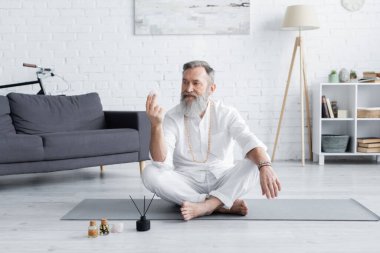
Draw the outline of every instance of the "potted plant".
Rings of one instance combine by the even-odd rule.
[[[328,77],[328,81],[331,83],[339,83],[339,77],[336,70],[332,70],[329,75]]]
[[[350,73],[350,81],[353,82],[357,82],[357,75],[355,71],[353,70],[351,70]]]

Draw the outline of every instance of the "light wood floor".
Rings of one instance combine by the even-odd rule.
[[[152,196],[143,186],[139,177],[138,163],[112,166],[105,166],[102,177],[99,168],[91,168],[53,173],[6,176],[0,177],[0,252],[108,252],[190,252],[194,253],[213,252],[364,252],[380,252],[380,222],[349,222],[269,221],[152,221],[150,232],[135,232],[135,221],[124,221],[126,230],[121,234],[112,234],[94,239],[86,238],[88,221],[61,221],[60,218],[84,198],[127,198],[129,193],[136,197]],[[282,181],[283,189],[280,198],[354,198],[376,213],[380,215],[380,164],[372,163],[353,164],[337,163],[320,166],[311,163],[302,168],[297,162],[281,162],[274,165]],[[261,198],[258,186],[247,196],[251,198]]]

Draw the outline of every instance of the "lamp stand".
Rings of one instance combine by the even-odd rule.
[[[308,128],[309,155],[311,161],[312,159],[312,132],[310,118],[309,98],[308,91],[305,66],[303,44],[301,35],[301,31],[299,31],[299,36],[295,40],[293,52],[289,71],[284,95],[282,105],[279,122],[278,123],[275,141],[272,156],[272,162],[275,158],[275,154],[279,136],[285,107],[290,83],[291,79],[294,62],[297,51],[299,48],[300,66],[300,86],[301,108],[301,136],[302,144],[301,142],[302,156],[302,165],[305,165],[305,157],[304,134],[304,97],[306,100],[307,128]]]

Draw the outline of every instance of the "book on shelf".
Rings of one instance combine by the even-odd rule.
[[[367,148],[380,148],[380,142],[378,143],[358,143],[359,148],[360,147]]]
[[[380,83],[380,78],[376,77],[365,77],[358,79],[358,83]]]
[[[330,118],[334,118],[334,114],[332,108],[329,98],[326,97],[326,101],[329,113]]]
[[[380,153],[380,148],[372,148],[358,147],[357,150],[358,152],[367,153]]]
[[[368,137],[366,138],[358,138],[357,141],[359,143],[366,143],[364,144],[373,143],[380,143],[380,137]]]
[[[377,77],[377,73],[373,71],[364,71],[363,74],[363,78],[375,78]]]
[[[338,110],[337,101],[330,101],[331,103],[331,105],[334,117],[337,118],[338,118]]]
[[[327,101],[325,96],[323,94],[322,99],[322,118],[330,118],[329,111],[327,105]]]
[[[380,107],[357,107],[357,117],[360,118],[380,118]]]

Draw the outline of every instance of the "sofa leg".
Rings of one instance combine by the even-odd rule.
[[[139,162],[140,172],[140,176],[141,176],[145,166],[145,161],[141,161]]]
[[[104,166],[102,164],[100,167],[100,172],[103,173]]]

